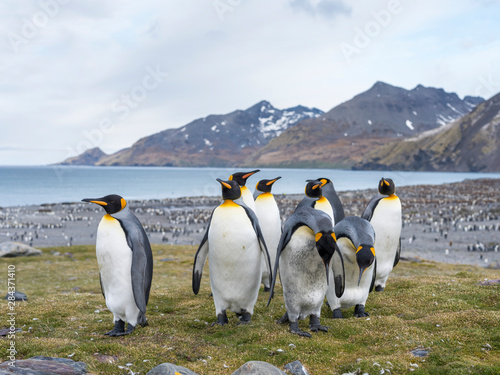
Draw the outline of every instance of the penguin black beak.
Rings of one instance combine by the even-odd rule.
[[[327,285],[329,285],[329,261],[328,263],[324,261],[325,269],[326,273]]]
[[[228,189],[232,189],[231,185],[219,178],[215,179],[224,187]]]
[[[101,206],[106,206],[109,204],[101,199],[103,198],[85,198],[87,199],[82,199],[82,202],[87,202],[97,204]]]
[[[360,282],[362,277],[364,273],[368,267],[360,267],[360,270],[358,282],[358,287],[360,284]]]
[[[251,176],[256,173],[260,171],[259,169],[252,171],[245,174],[242,178],[245,179],[249,178]]]
[[[278,180],[282,178],[280,177],[278,177],[274,179],[266,183],[268,184],[265,185],[269,185],[268,186],[273,184]]]

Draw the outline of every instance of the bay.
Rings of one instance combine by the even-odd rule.
[[[227,179],[235,171],[247,171],[251,169],[218,168],[137,167],[99,167],[77,166],[0,166],[0,206],[5,207],[38,204],[45,204],[65,202],[78,202],[85,198],[95,198],[110,194],[118,194],[127,199],[157,199],[202,196],[219,196],[221,192],[220,185],[215,178]],[[303,194],[306,180],[323,177],[331,178],[337,191],[344,191],[376,188],[381,177],[392,178],[397,186],[406,186],[426,184],[439,184],[457,182],[467,179],[492,178],[500,178],[500,173],[460,173],[438,172],[376,171],[362,171],[323,169],[296,169],[262,168],[260,172],[249,178],[247,185],[252,191],[259,180],[283,177],[273,186],[273,194]]]

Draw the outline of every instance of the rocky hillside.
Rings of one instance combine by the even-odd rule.
[[[66,165],[95,165],[103,158],[109,156],[100,149],[96,147],[96,148],[89,149],[84,152],[78,156],[72,157],[67,159],[59,164]]]
[[[141,139],[127,148],[108,156],[98,149],[92,149],[77,157],[68,159],[62,164],[141,166],[186,166],[297,167],[364,168],[464,171],[489,171],[498,170],[495,153],[498,139],[496,131],[497,127],[493,115],[495,104],[486,104],[482,98],[467,96],[461,100],[455,93],[448,93],[441,89],[418,85],[412,91],[377,81],[370,89],[335,107],[325,113],[318,109],[299,106],[282,110],[276,108],[266,101],[262,101],[245,110],[238,110],[224,115],[209,115],[176,129],[168,129]],[[463,121],[459,131],[452,126],[459,119]]]
[[[131,147],[101,159],[96,165],[146,165],[169,166],[225,166],[236,165],[265,145],[272,139],[276,137],[301,120],[316,117],[324,113],[318,109],[299,106],[282,110],[276,108],[266,101],[262,101],[245,110],[239,110],[223,115],[211,115],[207,117],[198,119],[186,125],[176,129],[169,129],[141,139]]]
[[[378,82],[367,91],[335,107],[319,117],[302,121],[282,134],[245,161],[245,165],[276,166],[309,166],[313,167],[328,166],[340,168],[349,168],[363,160],[365,154],[375,148],[397,139],[401,139],[419,134],[425,131],[439,128],[450,122],[463,116],[484,100],[478,97],[466,97],[462,100],[455,93],[448,93],[441,89],[431,88],[420,85],[411,90],[395,87],[382,82]]]
[[[367,154],[366,158],[354,167],[362,169],[380,169],[434,171],[493,172],[500,172],[500,94],[497,95],[479,105],[470,113],[458,120],[438,129],[426,132],[416,137],[393,143],[378,148]]]

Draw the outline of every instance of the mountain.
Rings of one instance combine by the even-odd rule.
[[[108,155],[101,150],[101,149],[97,147],[95,148],[89,149],[77,156],[69,158],[60,163],[62,165],[96,165],[100,160]]]
[[[434,171],[489,172],[500,172],[500,93],[480,104],[471,112],[463,117],[440,128],[423,133],[418,136],[398,142],[394,142],[376,149],[369,153],[363,161],[354,167],[361,169],[381,169]]]
[[[230,166],[239,164],[246,158],[301,120],[320,116],[323,112],[318,109],[299,106],[282,110],[276,108],[266,101],[262,101],[245,110],[237,110],[228,114],[220,115],[212,115],[195,120],[188,124],[176,129],[168,129],[139,140],[131,147],[100,159],[96,165],[145,165],[168,166]]]
[[[335,107],[320,116],[302,121],[289,129],[253,155],[245,160],[244,165],[276,166],[301,166],[349,168],[363,160],[365,154],[374,148],[392,141],[416,135],[422,132],[438,128],[469,113],[476,105],[485,100],[479,97],[466,97],[462,100],[455,93],[448,93],[443,90],[419,85],[410,91],[381,82],[377,82],[370,89]]]

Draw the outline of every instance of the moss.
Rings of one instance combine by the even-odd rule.
[[[290,334],[287,326],[274,324],[285,311],[280,285],[270,306],[266,307],[268,295],[261,290],[251,325],[240,327],[234,314],[229,313],[229,324],[223,327],[210,325],[215,321],[215,312],[206,269],[199,296],[191,292],[191,268],[196,247],[156,245],[152,250],[156,257],[152,291],[147,314],[150,326],[137,329],[132,335],[112,339],[101,334],[112,328],[112,317],[100,292],[94,246],[81,246],[45,249],[42,257],[2,259],[2,284],[6,283],[8,263],[16,265],[16,288],[28,295],[29,301],[16,304],[16,325],[24,330],[16,336],[17,359],[40,355],[63,357],[85,362],[94,374],[120,374],[124,371],[118,367],[131,363],[130,370],[145,373],[160,363],[170,362],[187,367],[200,374],[230,374],[248,360],[266,361],[281,368],[287,363],[299,359],[312,374],[339,374],[356,371],[378,373],[384,368],[393,374],[406,374],[412,369],[414,374],[492,374],[500,372],[499,298],[498,286],[478,286],[480,280],[497,277],[496,270],[428,262],[420,263],[401,262],[393,272],[383,293],[371,293],[366,307],[371,319],[354,319],[352,309],[346,311],[342,320],[333,320],[327,305],[323,306],[321,322],[330,327],[329,333],[314,333],[311,340]],[[410,351],[420,347],[428,349],[430,354],[423,359],[411,356]],[[50,255],[51,251],[72,252],[73,258]],[[0,350],[5,353],[9,341],[0,339]],[[113,363],[100,362],[101,356],[111,356]],[[159,262],[159,256],[175,259],[170,262]],[[308,321],[299,323],[307,331]]]

